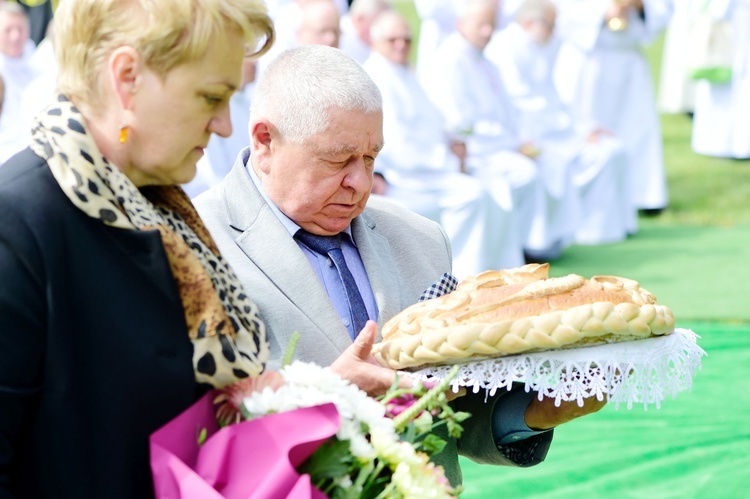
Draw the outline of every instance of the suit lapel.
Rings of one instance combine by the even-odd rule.
[[[401,289],[396,273],[389,263],[395,261],[390,245],[386,237],[377,232],[377,228],[374,221],[366,211],[352,222],[352,231],[353,237],[363,261],[378,308],[379,312],[377,324],[380,327],[403,308],[402,304]]]
[[[253,264],[279,289],[292,305],[301,311],[310,322],[306,325],[300,324],[300,333],[312,325],[342,351],[352,342],[343,324],[316,274],[311,268],[308,260],[260,194],[250,178],[242,161],[250,161],[242,154],[223,183],[230,225],[240,233],[235,242]],[[285,337],[291,335],[291,331],[274,331],[275,335]],[[279,344],[287,343],[280,338]]]

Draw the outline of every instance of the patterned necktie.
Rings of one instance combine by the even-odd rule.
[[[341,248],[341,239],[340,235],[332,236],[321,236],[309,233],[301,229],[296,232],[294,237],[303,243],[309,248],[318,253],[328,255],[335,265],[347,296],[352,324],[355,337],[362,329],[368,319],[368,314],[363,300],[361,296],[354,278],[347,266]]]

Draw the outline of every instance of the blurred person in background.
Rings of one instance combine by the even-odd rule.
[[[622,140],[629,157],[630,206],[647,214],[658,214],[668,206],[668,197],[661,128],[650,67],[643,48],[662,33],[672,16],[673,0],[555,0],[558,8],[557,29],[564,44],[556,72],[557,84],[568,87],[561,94],[571,106],[577,118],[586,122],[594,122],[616,134]]]
[[[11,156],[25,147],[27,143],[28,134],[20,124],[20,109],[22,97],[26,88],[37,75],[30,61],[30,57],[33,52],[33,43],[30,39],[29,23],[27,14],[20,4],[9,2],[2,2],[0,6],[0,75],[4,78],[6,86],[6,98],[3,116],[0,119],[0,163],[5,162]]]
[[[556,8],[552,0],[525,0],[519,7],[513,20],[507,28],[495,34],[485,50],[486,57],[495,64],[511,99],[518,110],[521,135],[540,145],[546,154],[543,160],[559,162],[561,168],[571,168],[573,176],[573,184],[581,206],[581,221],[573,236],[573,242],[577,244],[593,245],[619,242],[637,231],[637,211],[631,206],[628,189],[628,158],[621,142],[611,133],[594,123],[581,123],[574,118],[569,108],[559,98],[552,76],[557,59],[559,40],[554,36]]]
[[[523,265],[523,247],[510,233],[514,214],[510,197],[505,198],[507,209],[499,205],[479,180],[465,173],[465,144],[460,137],[450,137],[445,129],[443,117],[426,95],[409,63],[412,34],[406,19],[395,10],[381,13],[372,25],[371,34],[373,51],[363,66],[380,90],[383,98],[383,130],[385,146],[378,156],[375,169],[388,182],[383,195],[442,225],[450,240],[453,251],[453,272],[460,278],[480,273],[485,270],[507,268]],[[507,184],[502,193],[510,193]]]
[[[366,60],[369,55],[371,50],[370,31],[371,26],[376,17],[383,11],[393,8],[388,0],[352,0],[348,13],[341,18],[341,37],[339,43],[339,48],[345,53],[361,64]]]
[[[334,4],[329,0],[313,0],[303,6],[300,26],[297,30],[297,46],[306,45],[324,45],[338,48],[341,31],[340,28],[340,13]]]
[[[558,162],[553,151],[546,151],[544,143],[537,143],[521,135],[520,116],[505,88],[496,67],[485,57],[484,51],[495,31],[497,15],[497,0],[468,0],[458,11],[456,30],[447,38],[424,65],[420,80],[433,104],[441,110],[450,132],[465,134],[467,149],[467,171],[481,180],[495,196],[499,204],[504,203],[500,194],[503,185],[510,185],[513,209],[517,211],[517,226],[512,233],[522,243],[528,261],[540,262],[558,259],[571,242],[580,220],[580,208],[572,181],[572,172],[568,165]]]
[[[692,151],[702,155],[737,159],[750,159],[750,0],[723,0],[707,3],[705,15],[710,16],[714,21],[726,23],[731,37],[728,45],[730,77],[725,81],[701,80],[697,82],[695,100],[695,111],[691,142]],[[694,0],[700,6],[706,5]]]

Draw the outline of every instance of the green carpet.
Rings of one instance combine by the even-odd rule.
[[[551,263],[550,275],[557,276],[575,273],[587,277],[604,274],[617,275],[637,280],[657,297],[659,303],[669,306],[675,314],[678,326],[684,321],[693,320],[750,321],[750,250],[750,226],[732,227],[679,227],[658,225],[642,218],[639,233],[624,242],[608,246],[570,247],[559,260]]]
[[[700,336],[698,343],[708,354],[702,361],[703,368],[695,375],[692,389],[662,403],[661,408],[637,406],[632,408],[608,406],[598,413],[572,422],[558,429],[546,461],[529,469],[483,466],[463,459],[465,498],[515,497],[522,498],[750,498],[750,309],[748,303],[750,227],[721,227],[665,226],[652,219],[641,219],[641,228],[638,234],[621,243],[609,246],[569,248],[561,259],[551,264],[551,275],[557,276],[575,273],[585,276],[608,274],[633,278],[674,311],[678,327],[690,329]]]
[[[750,387],[747,367],[750,363],[750,324],[728,324],[704,322],[685,322],[679,325],[700,334],[699,344],[709,355],[703,358],[703,369],[696,374],[692,390],[662,402],[661,408],[637,406],[630,410],[624,407],[607,406],[600,412],[572,422],[558,429],[546,461],[535,467],[524,469],[479,465],[462,458],[465,490],[461,497],[468,498],[512,497],[525,498],[742,498],[750,495]]]

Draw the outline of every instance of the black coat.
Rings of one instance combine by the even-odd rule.
[[[111,228],[79,211],[62,192],[44,161],[27,148],[0,167],[0,498],[12,497],[101,498],[145,498],[153,495],[148,454],[148,436],[200,397],[192,367],[192,345],[187,336],[183,310],[161,241],[157,231],[141,232]]]

